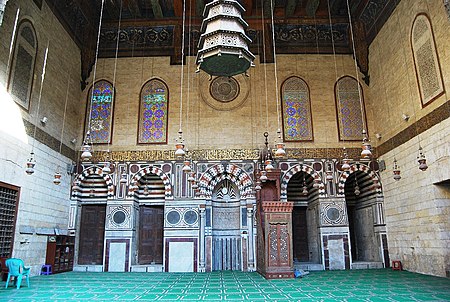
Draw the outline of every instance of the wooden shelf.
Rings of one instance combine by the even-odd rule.
[[[74,245],[75,237],[69,236],[54,235],[48,237],[47,245],[46,264],[52,265],[52,270],[53,274],[58,273],[69,271],[73,271]]]

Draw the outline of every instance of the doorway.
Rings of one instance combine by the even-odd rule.
[[[139,211],[139,235],[138,258],[138,264],[163,264],[163,239],[164,217],[164,210],[163,206],[146,206],[140,206]]]
[[[80,235],[79,244],[78,264],[89,265],[102,265],[103,263],[104,240],[106,209],[106,205],[83,205],[81,211]]]

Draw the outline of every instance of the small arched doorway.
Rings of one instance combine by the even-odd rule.
[[[347,208],[349,227],[352,263],[359,262],[382,262],[380,250],[381,242],[375,227],[377,220],[377,208],[373,206],[377,204],[377,193],[374,189],[374,183],[370,175],[360,170],[356,170],[348,176],[345,182],[345,197]]]
[[[165,188],[162,179],[157,175],[153,173],[147,173],[139,179],[135,193],[135,198],[138,202],[139,206],[139,210],[138,223],[139,227],[138,236],[138,255],[137,263],[141,265],[150,264],[163,264],[163,246],[164,224],[164,216]]]
[[[294,207],[292,215],[293,241],[293,253],[294,265],[298,265],[304,263],[320,263],[320,253],[319,249],[320,245],[318,241],[317,220],[313,204],[316,204],[319,197],[319,190],[313,186],[314,181],[310,174],[303,171],[299,171],[291,177],[287,186],[287,200],[294,203]]]

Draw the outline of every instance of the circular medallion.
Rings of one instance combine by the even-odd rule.
[[[174,225],[178,224],[180,221],[181,217],[179,212],[175,210],[171,210],[167,215],[167,220],[169,224]]]
[[[123,223],[125,221],[126,217],[125,213],[122,211],[118,211],[113,214],[113,219],[114,223],[115,223],[119,225]]]
[[[205,103],[212,108],[219,111],[228,111],[236,109],[242,106],[248,98],[250,90],[251,90],[249,78],[241,74],[231,77],[223,77],[221,76],[212,78],[202,72],[198,79],[199,80],[200,96]]]
[[[184,217],[185,222],[189,225],[191,225],[197,222],[198,216],[196,212],[192,210],[189,210],[185,212]]]
[[[221,76],[215,78],[210,85],[210,93],[213,98],[218,101],[225,103],[233,101],[239,94],[239,83],[232,77],[227,77]]]
[[[338,220],[340,217],[340,213],[338,209],[334,208],[328,208],[327,213],[327,215],[328,219],[334,222]]]

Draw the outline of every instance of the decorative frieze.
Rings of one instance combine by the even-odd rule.
[[[103,151],[97,151],[93,153],[92,161],[95,162],[115,161],[119,162],[148,161],[165,161],[178,160],[174,150],[136,150],[132,151],[113,151],[109,152]],[[193,161],[224,160],[259,160],[260,154],[260,150],[256,149],[199,149],[199,150],[189,150],[189,156]],[[343,154],[342,148],[292,148],[286,150],[287,154],[287,158],[291,159],[318,158],[341,158]],[[347,152],[350,158],[360,158],[361,148],[346,148]]]
[[[316,44],[317,43],[321,46],[325,46],[334,44],[336,46],[349,47],[348,23],[338,23],[333,25],[332,30],[329,24],[302,24],[298,25],[288,24],[275,24],[275,33],[276,43],[278,47],[289,44],[289,47],[295,46]]]
[[[117,33],[117,28],[114,29],[110,28],[103,28],[100,35],[100,41],[103,51],[109,49],[116,49],[117,37],[119,37],[119,47],[137,47],[141,46],[150,47],[173,46],[174,25],[169,25],[167,26],[143,26],[139,27],[133,26],[122,28],[119,32],[119,36]]]

